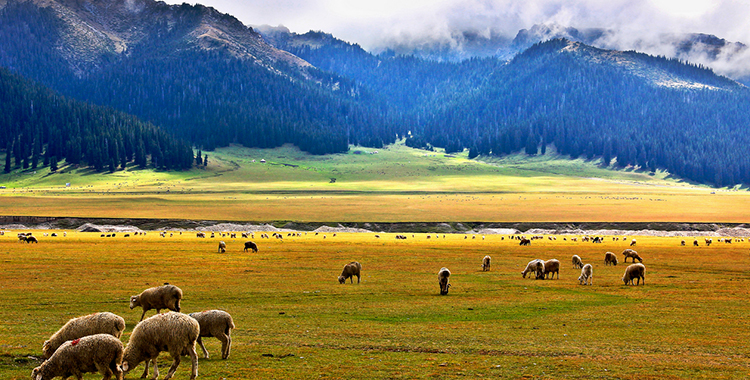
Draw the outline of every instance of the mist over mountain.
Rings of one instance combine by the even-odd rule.
[[[530,155],[544,154],[549,146],[570,157],[600,158],[603,164],[654,171],[660,169],[690,180],[724,186],[750,182],[750,155],[747,151],[750,121],[750,89],[704,66],[676,58],[591,46],[598,41],[612,41],[610,30],[539,26],[519,33],[510,41],[488,33],[464,34],[463,53],[482,50],[486,56],[467,59],[436,59],[452,49],[451,45],[432,52],[432,60],[387,49],[377,55],[325,32],[294,33],[284,27],[247,27],[232,16],[201,5],[171,5],[151,0],[103,1],[71,0],[40,0],[36,2],[7,1],[0,10],[0,65],[74,98],[132,114],[190,142],[197,149],[209,150],[231,144],[268,148],[291,143],[312,154],[344,153],[352,145],[379,147],[405,137],[407,145],[425,149],[444,148],[449,153],[469,150],[469,156],[500,156],[521,151]],[[679,47],[685,52],[714,50],[711,56],[722,57],[726,48],[745,49],[712,36],[696,35]],[[520,51],[503,55],[499,45]]]

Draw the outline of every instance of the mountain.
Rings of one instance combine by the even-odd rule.
[[[151,0],[99,0],[35,0],[38,2],[7,2],[0,12],[0,64],[74,98],[131,113],[191,142],[196,148],[208,150],[234,143],[252,147],[275,147],[289,142],[313,154],[344,152],[353,144],[377,147],[405,137],[407,145],[429,149],[440,146],[450,153],[469,149],[470,156],[499,156],[524,150],[528,155],[544,154],[548,146],[570,157],[601,158],[602,164],[654,171],[660,168],[683,178],[719,186],[750,183],[750,155],[746,151],[750,121],[750,89],[699,64],[636,52],[599,48],[570,39],[555,39],[531,45],[508,61],[494,56],[460,61],[435,61],[389,51],[376,55],[324,32],[294,33],[282,28],[244,26],[233,17],[199,5],[169,5]],[[519,49],[540,34],[563,33],[580,39],[601,41],[609,32],[605,30],[538,29],[516,36]],[[699,37],[696,43],[716,43],[713,38]],[[477,41],[487,36],[469,36]]]
[[[0,64],[72,97],[128,112],[186,138],[198,147],[208,150],[233,143],[254,147],[274,147],[290,142],[307,151],[320,154],[347,151],[348,144],[372,141],[393,142],[397,136],[381,113],[360,105],[361,99],[369,96],[348,79],[319,70],[300,58],[267,44],[253,29],[245,26],[233,17],[200,5],[171,5],[151,0],[43,0],[24,2],[10,0],[0,11]]]
[[[193,160],[193,149],[183,140],[174,138],[152,125],[143,122],[130,115],[109,108],[96,106],[66,98],[50,90],[12,73],[6,69],[0,67],[0,144],[6,151],[4,172],[8,173],[19,169],[23,170],[49,166],[53,172],[58,169],[58,162],[64,159],[67,164],[89,166],[98,171],[108,170],[112,172],[130,165],[148,166],[150,157],[150,167],[169,170],[179,170],[191,168]]]

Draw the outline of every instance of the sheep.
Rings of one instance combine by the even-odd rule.
[[[635,246],[636,244],[636,240],[637,239],[633,238],[630,244],[630,246]]]
[[[197,320],[200,326],[200,333],[197,342],[202,349],[205,358],[209,359],[209,354],[202,341],[202,337],[214,337],[222,342],[222,359],[226,359],[229,357],[231,348],[231,330],[235,328],[233,320],[230,314],[221,310],[210,310],[189,314],[189,316]]]
[[[488,271],[490,270],[491,262],[491,257],[488,255],[486,255],[483,259],[482,266],[482,270],[484,271]]]
[[[622,279],[625,285],[632,284],[636,278],[637,280],[636,285],[640,285],[641,279],[643,279],[643,283],[645,286],[645,266],[640,263],[635,263],[627,267],[623,276]]]
[[[138,323],[131,334],[123,356],[122,369],[127,373],[133,369],[142,362],[146,362],[142,378],[147,378],[149,362],[153,363],[154,371],[153,378],[157,379],[159,375],[156,359],[161,351],[169,352],[173,360],[172,365],[164,379],[170,379],[180,363],[182,354],[190,355],[192,367],[190,380],[196,379],[198,368],[198,359],[195,349],[195,344],[200,334],[200,326],[198,321],[185,314],[171,311],[163,314],[157,314]]]
[[[581,258],[577,255],[573,255],[572,258],[572,264],[574,268],[578,269],[583,268],[584,265],[583,264]]]
[[[696,238],[693,243],[693,246],[699,246],[698,240]]]
[[[639,256],[637,252],[631,249],[627,249],[622,252],[622,255],[626,256],[625,257],[624,262],[628,262],[626,261],[628,257],[632,258],[632,262],[634,262],[636,258],[637,259],[642,263],[643,261],[641,257]]]
[[[196,235],[197,238],[205,238],[206,236],[204,232],[197,232]]]
[[[615,266],[618,264],[618,260],[616,255],[614,253],[610,252],[606,252],[605,255],[604,261],[606,266],[610,265],[610,264]]]
[[[357,276],[359,284],[360,282],[361,263],[355,261],[345,265],[341,274],[338,278],[339,284],[344,284],[347,279],[351,279],[351,283],[353,283],[353,276]]]
[[[593,272],[593,268],[591,264],[587,264],[582,267],[581,275],[578,280],[579,280],[579,284],[584,285],[589,284],[587,285],[592,285]]]
[[[31,375],[33,380],[47,380],[60,376],[64,379],[70,376],[75,376],[80,380],[83,373],[98,372],[103,375],[103,380],[109,380],[114,373],[116,380],[123,380],[123,372],[121,366],[124,355],[123,343],[117,338],[108,334],[95,334],[64,342],[54,353],[51,357],[33,370]]]
[[[244,249],[245,253],[248,249],[250,249],[254,252],[258,252],[258,249],[257,244],[251,241],[247,241],[244,245]]]
[[[438,273],[438,278],[440,289],[440,294],[443,295],[447,295],[450,287],[452,286],[449,282],[449,278],[451,273],[448,268],[442,267]]]
[[[685,246],[686,244],[685,240],[682,240],[681,242],[681,246]]]
[[[519,245],[523,246],[527,246],[531,244],[531,241],[529,239],[525,238],[521,238],[520,241]]]
[[[120,337],[125,328],[125,320],[121,317],[115,314],[108,312],[101,312],[79,317],[71,319],[56,332],[47,340],[43,344],[43,357],[48,360],[58,348],[66,341],[80,338],[85,336],[99,334],[108,334],[118,338]]]
[[[226,251],[226,243],[224,241],[220,241],[218,245],[218,252],[221,253],[225,253]]]
[[[544,263],[543,277],[546,279],[548,275],[550,275],[550,279],[554,279],[555,275],[555,273],[557,273],[557,277],[559,280],[559,274],[560,262],[556,259],[552,259],[545,262]]]
[[[544,263],[542,260],[538,259],[534,259],[528,263],[525,269],[521,272],[524,279],[526,275],[526,274],[531,272],[535,273],[537,279],[541,277],[543,272],[544,272]]]
[[[156,309],[158,314],[161,309],[168,309],[179,312],[181,308],[179,304],[183,294],[182,290],[176,286],[165,283],[165,285],[157,287],[153,287],[145,290],[139,295],[131,296],[130,301],[130,310],[140,305],[143,309],[143,312],[140,321],[142,321],[147,310]]]

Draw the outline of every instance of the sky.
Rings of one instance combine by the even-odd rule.
[[[282,25],[297,33],[304,33],[311,30],[327,32],[342,40],[358,44],[367,50],[376,53],[395,45],[406,46],[436,42],[451,43],[456,31],[468,31],[484,35],[499,35],[512,39],[520,29],[527,29],[536,24],[554,24],[579,28],[604,28],[618,31],[609,47],[623,50],[636,49],[649,53],[670,56],[670,48],[659,42],[663,33],[703,33],[712,34],[733,42],[741,42],[750,45],[750,0],[531,0],[258,0],[201,0],[196,3],[214,7],[221,12],[231,14],[247,25]],[[739,64],[736,56],[733,62],[715,62],[716,66],[726,65],[726,71]],[[695,62],[706,63],[700,57],[696,55]],[[743,63],[747,70],[750,74],[750,64]],[[169,4],[183,1],[167,0]]]

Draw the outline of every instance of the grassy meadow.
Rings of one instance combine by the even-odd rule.
[[[500,159],[468,160],[466,152],[455,155],[412,149],[398,143],[382,149],[353,147],[347,154],[311,156],[289,146],[270,150],[231,147],[209,152],[209,167],[182,172],[162,172],[129,168],[112,173],[98,173],[66,166],[54,174],[47,170],[18,170],[0,176],[0,207],[3,215],[100,218],[139,218],[248,221],[347,222],[609,222],[672,222],[747,223],[746,210],[750,209],[750,194],[744,188],[718,189],[687,183],[662,172],[648,173],[627,168],[620,170],[600,167],[597,160],[569,160],[550,151],[542,156],[511,155]]]
[[[162,238],[150,231],[146,236],[103,238],[97,233],[68,232],[66,237],[42,237],[43,231],[35,231],[39,244],[18,243],[13,230],[0,238],[0,304],[0,378],[26,380],[41,354],[42,343],[71,317],[107,310],[126,318],[127,326],[121,341],[126,342],[142,311],[128,309],[129,296],[168,281],[184,290],[183,313],[220,308],[232,313],[236,326],[230,359],[220,360],[218,339],[204,340],[212,358],[199,360],[199,379],[352,378],[479,378],[734,379],[750,377],[750,332],[747,327],[747,297],[750,284],[750,242],[718,243],[701,247],[680,246],[680,238],[638,237],[637,249],[647,268],[645,286],[625,286],[620,279],[626,265],[603,266],[604,252],[611,251],[618,255],[629,243],[607,237],[603,244],[572,242],[569,236],[533,241],[530,247],[522,247],[505,236],[407,234],[408,240],[396,240],[394,234],[307,234],[282,240],[253,238],[261,250],[257,253],[242,252],[244,239],[216,238],[199,239],[187,232]],[[520,273],[528,261],[535,258],[561,260],[560,280],[522,279]],[[339,285],[336,279],[344,265],[354,259],[362,263],[362,283]],[[570,258],[575,253],[594,266],[593,286],[580,286],[576,280],[581,271],[572,268]],[[436,274],[443,265],[452,271],[449,295],[439,296]],[[175,375],[176,380],[189,378],[189,360],[184,358]],[[492,255],[492,271],[481,272],[482,256]],[[164,352],[158,362],[163,377],[171,362]],[[227,242],[227,254],[216,253],[219,239]],[[131,379],[140,377],[143,363],[125,377]],[[101,375],[87,374],[85,379],[98,379]]]

